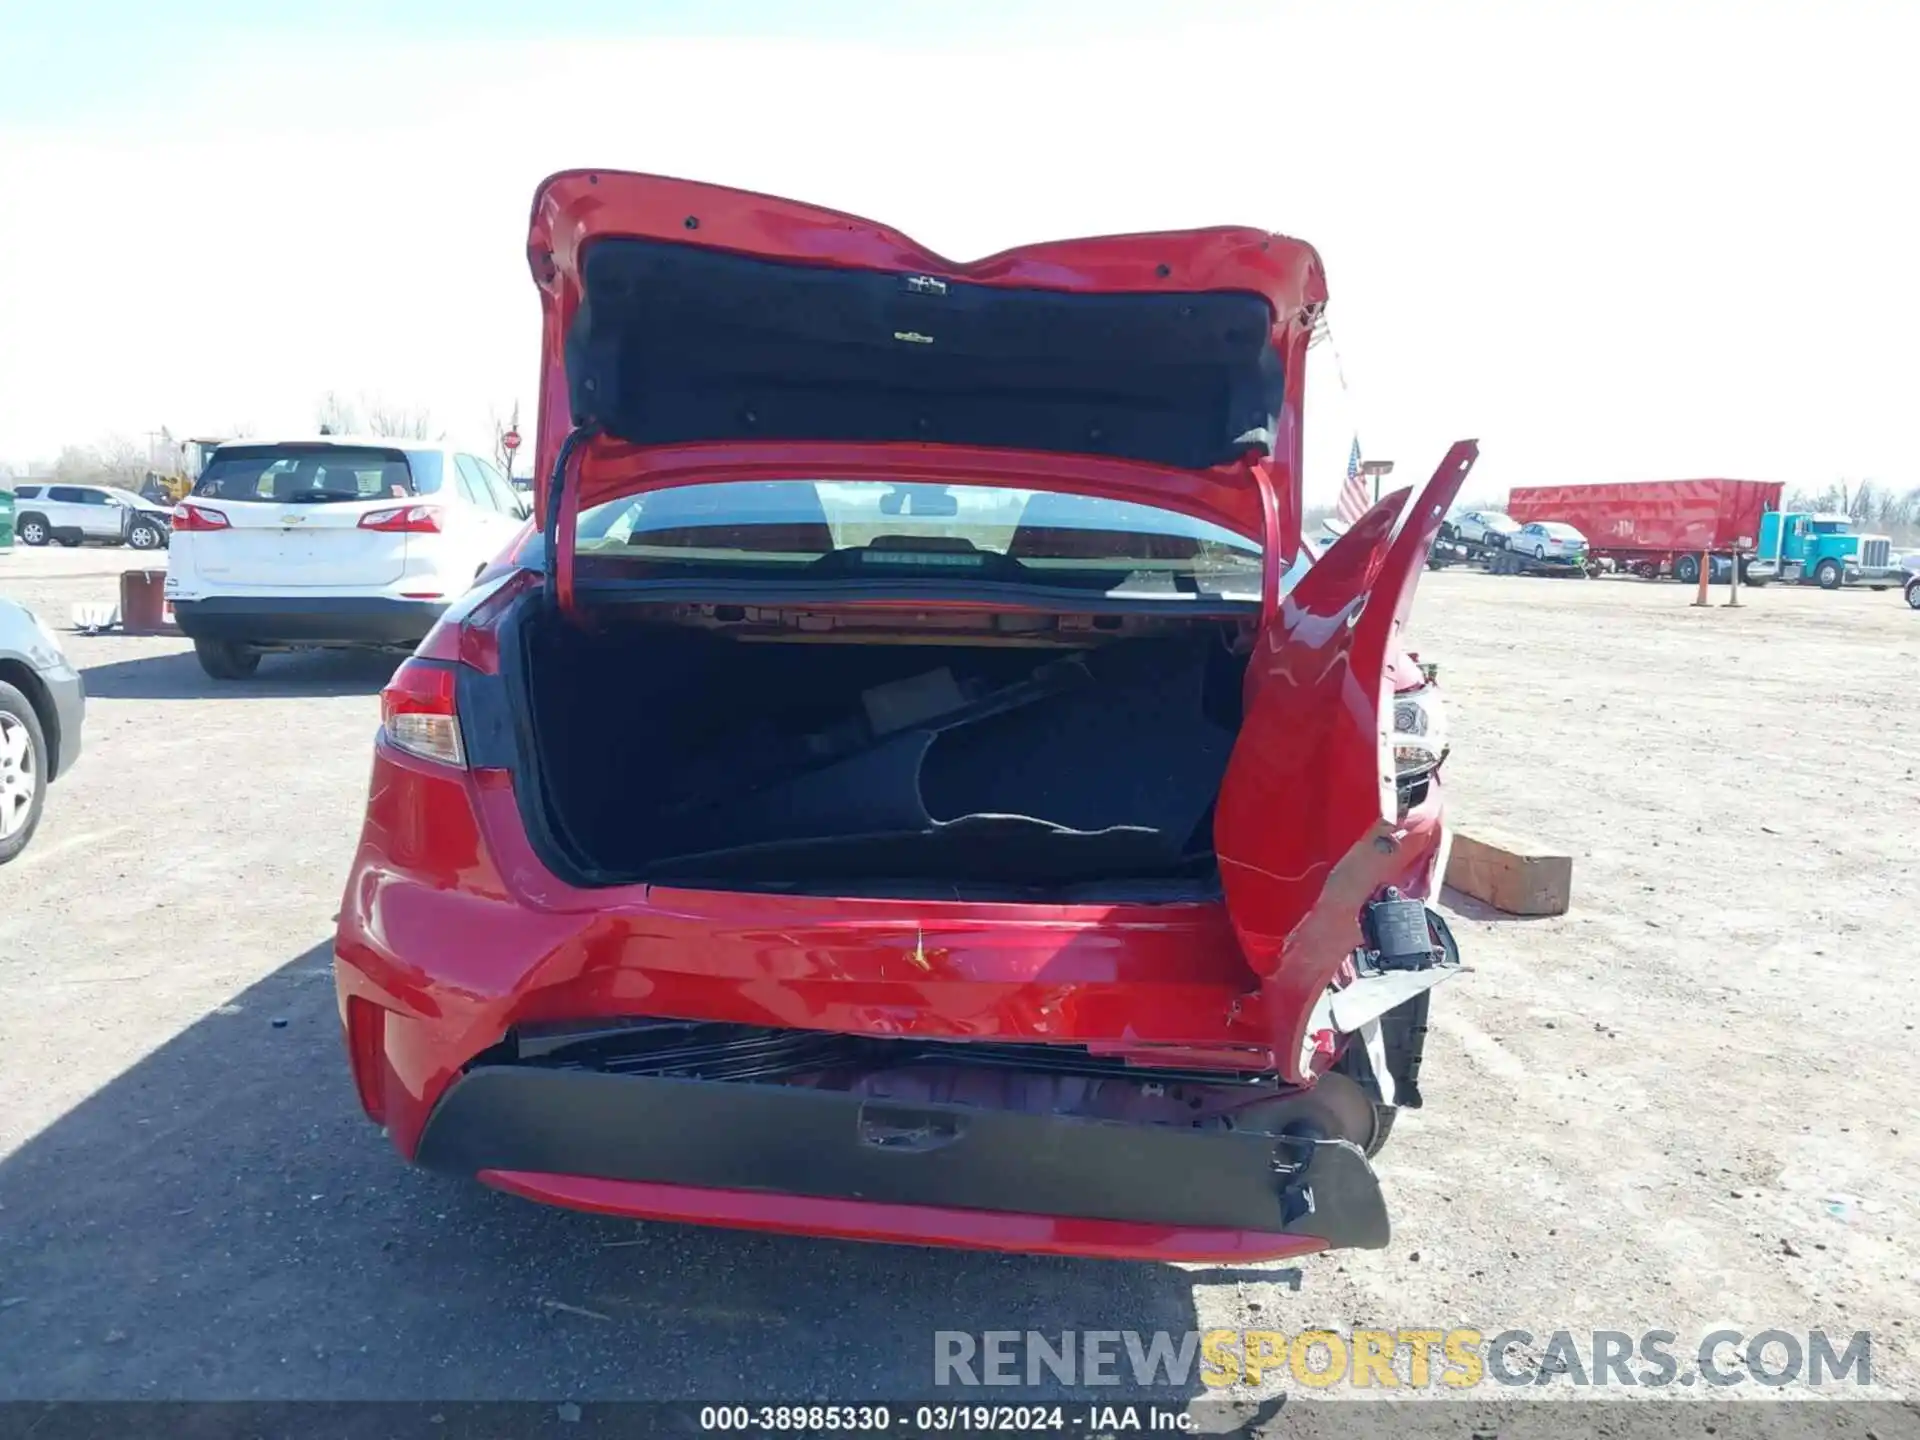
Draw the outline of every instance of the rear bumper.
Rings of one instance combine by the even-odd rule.
[[[1390,1228],[1379,1184],[1361,1151],[1347,1142],[1282,1139],[1250,1132],[1118,1123],[945,1104],[904,1104],[814,1088],[502,1065],[477,1067],[458,1079],[432,1111],[414,1159],[431,1168],[471,1175],[530,1198],[603,1212],[914,1243],[1172,1258],[1287,1256],[1327,1249],[1385,1247]]]
[[[445,602],[357,596],[313,597],[255,596],[218,596],[195,600],[174,600],[173,607],[176,623],[191,638],[265,644],[414,646],[421,641],[447,608]]]
[[[1229,1068],[1269,1054],[1289,1084],[1303,1085],[1313,1050],[1297,1032],[1318,994],[1251,986],[1245,958],[1221,904],[1044,906],[707,892],[639,886],[583,891],[552,877],[530,849],[509,777],[495,770],[452,775],[377,742],[364,835],[343,893],[334,970],[360,1103],[404,1157],[546,1203],[623,1216],[885,1242],[1203,1263],[1239,1263],[1384,1241],[1384,1218],[1372,1174],[1358,1153],[1328,1153],[1308,1180],[1318,1220],[1289,1214],[1271,1138],[1147,1125],[974,1101],[949,1141],[925,1153],[875,1145],[871,1095],[575,1071],[499,1063],[495,1047],[521,1025],[654,1016],[881,1039],[1073,1045],[1140,1064]],[[1388,880],[1413,897],[1430,894],[1446,864],[1439,781],[1407,819]],[[1064,1145],[1088,1149],[1084,1177],[1058,1175],[1045,1158]],[[1340,961],[1348,948],[1338,935],[1297,959]],[[945,1173],[957,1160],[982,1171],[979,1183]],[[1184,1178],[1170,1204],[1160,1204],[1171,1175]],[[1372,1198],[1333,1203],[1349,1187]]]

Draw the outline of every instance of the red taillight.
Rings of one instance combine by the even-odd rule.
[[[465,758],[456,705],[456,674],[452,668],[412,658],[401,665],[381,693],[383,730],[390,744],[407,753],[442,764],[464,768]]]
[[[438,510],[433,506],[414,505],[387,508],[366,513],[359,521],[359,528],[389,533],[438,533],[442,530]]]
[[[173,510],[171,527],[174,533],[201,533],[226,530],[232,527],[224,512],[182,501]]]

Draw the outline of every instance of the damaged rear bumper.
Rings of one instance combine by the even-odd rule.
[[[627,1075],[508,1064],[469,1069],[434,1107],[414,1158],[427,1167],[470,1175],[531,1198],[602,1212],[911,1243],[1174,1259],[1276,1258],[1328,1249],[1385,1247],[1391,1233],[1380,1185],[1359,1148],[1345,1141],[1105,1121],[930,1103],[902,1103],[807,1087]]]

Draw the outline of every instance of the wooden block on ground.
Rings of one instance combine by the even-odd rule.
[[[1535,843],[1484,829],[1473,833],[1455,832],[1444,883],[1507,914],[1526,916],[1564,915],[1570,906],[1572,858]]]

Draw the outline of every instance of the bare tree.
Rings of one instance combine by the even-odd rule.
[[[98,447],[99,467],[98,476],[105,482],[128,487],[138,487],[150,468],[149,456],[145,448],[138,445],[126,436],[116,435],[105,438]]]
[[[316,420],[319,431],[324,434],[356,434],[361,428],[357,410],[353,403],[331,389],[322,398],[316,408]]]
[[[335,391],[327,391],[315,409],[318,427],[326,434],[362,434],[385,437],[417,439],[433,438],[436,432],[429,411],[424,407],[398,404],[363,393],[352,401]]]
[[[98,473],[101,467],[100,453],[93,447],[80,445],[69,445],[62,448],[55,460],[52,473],[56,480],[71,482],[89,479]]]
[[[424,408],[392,404],[376,399],[367,405],[367,429],[370,434],[384,437],[422,439],[430,438],[433,434],[430,412]]]

